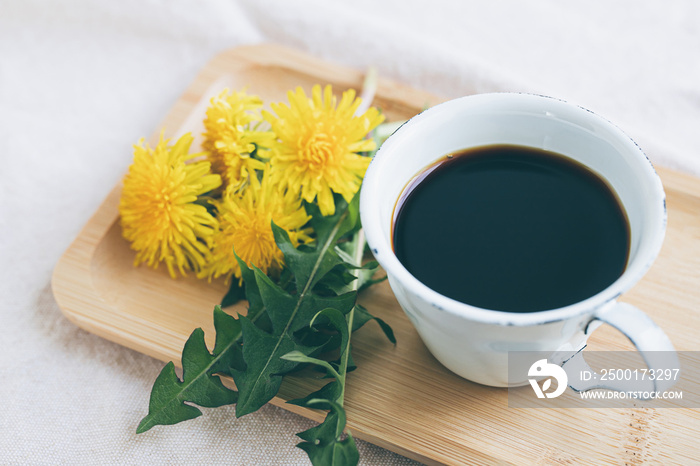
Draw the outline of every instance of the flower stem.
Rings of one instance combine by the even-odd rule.
[[[347,369],[350,353],[350,342],[352,334],[355,307],[353,307],[347,315],[348,331],[348,338],[347,345],[343,352],[341,359],[338,373],[341,386],[340,394],[336,402],[343,407],[344,400]],[[361,266],[365,245],[365,236],[364,232],[361,228],[353,237],[352,241],[353,245],[353,261],[356,266]],[[356,280],[351,284],[354,290],[358,289],[358,279],[359,272],[355,269],[352,273],[356,276]]]
[[[372,104],[378,87],[378,73],[376,67],[372,66],[368,68],[364,79],[360,96],[361,103],[354,114],[357,116],[364,114]]]

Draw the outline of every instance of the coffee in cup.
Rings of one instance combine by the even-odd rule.
[[[582,164],[560,154],[536,148],[514,145],[486,145],[447,154],[422,171],[409,182],[397,202],[392,235],[393,249],[400,262],[418,280],[437,292],[461,302],[485,309],[513,312],[533,312],[559,308],[581,301],[596,294],[611,285],[624,272],[629,254],[630,234],[626,213],[614,191],[602,178]]]

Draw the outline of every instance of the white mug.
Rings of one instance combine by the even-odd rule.
[[[522,380],[508,379],[508,351],[544,351],[553,353],[551,359],[560,364],[581,350],[591,332],[602,322],[615,326],[634,343],[652,369],[657,362],[647,355],[657,351],[673,352],[674,348],[667,336],[646,314],[630,305],[617,302],[618,297],[641,279],[660,251],[666,227],[665,195],[660,179],[641,149],[617,127],[594,113],[563,101],[538,95],[499,93],[463,97],[437,105],[412,118],[387,139],[376,154],[365,175],[360,198],[361,221],[371,250],[386,273],[393,292],[429,350],[448,369],[471,381],[497,387],[524,385],[528,383],[526,368]],[[601,176],[614,190],[626,211],[630,227],[630,248],[628,264],[622,275],[606,289],[580,302],[556,309],[526,313],[503,312],[475,307],[439,294],[419,281],[399,262],[392,249],[392,227],[395,205],[408,183],[425,168],[447,154],[469,148],[496,144],[511,144],[547,150],[572,158]],[[592,384],[577,389],[598,388]]]

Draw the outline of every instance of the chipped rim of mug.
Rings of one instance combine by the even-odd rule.
[[[579,315],[590,313],[612,302],[639,281],[649,269],[660,252],[665,235],[667,216],[665,194],[661,181],[649,159],[635,141],[614,124],[592,111],[558,98],[535,94],[505,92],[477,94],[449,100],[423,111],[408,120],[389,137],[378,150],[366,173],[360,193],[360,215],[367,242],[376,259],[389,276],[403,287],[439,311],[447,312],[476,322],[515,326],[538,325],[560,321]],[[381,215],[374,199],[381,195],[382,183],[382,173],[392,162],[392,151],[396,141],[423,121],[440,113],[451,113],[460,108],[491,99],[511,99],[520,103],[528,99],[536,103],[546,102],[575,113],[576,117],[604,126],[642,162],[646,162],[642,170],[653,200],[646,208],[656,220],[652,230],[644,233],[652,236],[644,251],[639,251],[619,278],[604,290],[586,299],[570,305],[554,309],[525,313],[517,313],[481,308],[452,299],[433,290],[414,277],[400,262],[393,252],[390,239],[385,236],[381,223]]]

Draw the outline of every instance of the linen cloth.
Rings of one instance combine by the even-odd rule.
[[[247,465],[308,464],[294,434],[312,426],[313,422],[271,406],[237,420],[231,407],[207,411],[197,419],[137,436],[134,430],[147,411],[150,389],[163,363],[80,330],[63,317],[53,298],[49,280],[55,263],[132,161],[132,143],[155,132],[164,116],[198,72],[218,51],[245,44],[278,42],[331,61],[361,69],[377,65],[380,75],[448,97],[487,91],[529,91],[565,98],[607,117],[634,138],[656,164],[700,175],[700,3],[694,0],[585,2],[494,0],[487,2],[472,0],[351,0],[217,0],[197,2],[154,0],[94,1],[0,0],[0,232],[0,401],[0,465],[106,464],[236,464]],[[410,460],[367,443],[359,442],[363,465],[413,464]]]

